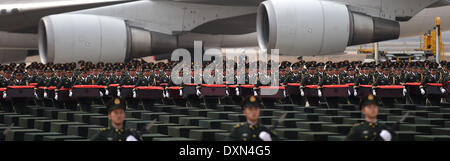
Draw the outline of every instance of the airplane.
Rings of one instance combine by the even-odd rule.
[[[174,50],[180,48],[192,50],[196,39],[203,42],[203,48],[247,47],[258,46],[261,50],[279,49],[280,55],[297,56],[313,56],[342,54],[348,46],[398,39],[398,38],[421,35],[434,25],[435,17],[441,17],[443,31],[448,31],[450,22],[450,0],[3,0],[0,4],[0,54],[5,56],[0,56],[0,62],[24,59],[28,54],[39,53],[42,62],[64,63],[80,60],[96,62],[119,62],[147,56],[169,55]],[[35,50],[39,52],[29,52]]]

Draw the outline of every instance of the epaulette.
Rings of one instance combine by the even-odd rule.
[[[354,127],[357,127],[361,125],[363,123],[358,123],[354,124]]]
[[[105,131],[109,129],[110,128],[100,128],[100,131]]]

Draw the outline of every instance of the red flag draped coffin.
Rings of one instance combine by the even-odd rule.
[[[378,97],[383,98],[399,98],[403,97],[403,88],[405,87],[398,85],[388,85],[386,86],[377,86],[377,88],[375,90]]]
[[[349,88],[348,90],[348,85],[324,85],[322,89],[322,93],[324,97],[346,97],[350,96],[348,94]]]
[[[359,85],[357,90],[358,96],[363,97],[367,97],[367,96],[372,94],[372,85]]]
[[[168,87],[167,89],[169,94],[169,98],[178,99],[184,98],[182,97],[184,96],[180,96],[180,90],[182,90],[181,87]]]
[[[226,85],[220,84],[202,84],[200,89],[202,96],[212,96],[221,97],[226,96]]]
[[[405,83],[405,87],[407,91],[408,95],[420,95],[420,84],[422,83]]]
[[[182,89],[183,93],[183,97],[184,96],[196,95],[197,93],[197,84],[184,84]]]
[[[104,88],[104,86],[96,85],[74,85],[72,89],[72,93],[73,97],[77,98],[80,97],[98,97],[100,96],[100,92],[99,94],[101,88]]]
[[[254,85],[239,85],[238,89],[239,89],[240,96],[244,97],[244,98],[250,95],[251,95],[255,94],[253,92]]]
[[[279,99],[284,98],[284,95],[285,87],[277,86],[260,86],[258,92],[259,97],[262,98],[270,98]]]
[[[116,97],[117,97],[117,89],[119,85],[120,84],[111,84],[107,86],[109,87],[108,88],[109,96]]]
[[[133,90],[135,87],[135,85],[123,85],[122,87],[121,85],[120,92],[120,96],[123,98],[132,98],[133,96]]]
[[[441,90],[442,84],[438,83],[427,83],[429,84],[425,84],[424,88],[426,95],[442,95]]]
[[[163,96],[164,88],[162,87],[152,86],[148,86],[146,87],[136,87],[136,98],[147,99],[161,99]]]
[[[58,100],[61,101],[67,101],[72,99],[70,98],[69,95],[71,89],[67,88],[62,88],[64,87],[60,88],[57,92],[58,96]]]
[[[303,90],[305,98],[306,97],[318,97],[318,85],[306,85],[308,86],[304,86]]]
[[[33,98],[34,96],[34,86],[8,86],[6,91],[7,93],[7,98]]]
[[[287,94],[292,96],[299,95],[300,95],[300,91],[299,86],[300,88],[300,83],[288,83],[286,86],[286,92]]]

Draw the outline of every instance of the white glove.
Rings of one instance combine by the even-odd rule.
[[[120,97],[120,89],[117,89],[117,96]]]
[[[236,94],[238,97],[240,93],[239,92],[239,88],[236,87]]]
[[[385,141],[391,141],[392,139],[392,135],[386,130],[382,130],[380,134],[380,137]]]
[[[350,90],[348,90],[348,96],[352,95],[351,94]]]
[[[357,91],[358,90],[354,89],[354,96],[357,96]]]
[[[254,89],[253,93],[254,91],[254,96],[257,96],[257,93]]]
[[[109,91],[110,90],[106,89],[105,94],[107,97],[109,95]]]
[[[372,92],[375,97],[376,95],[376,91],[374,89]]]
[[[425,90],[422,88],[421,87],[420,91],[422,95],[425,95]]]
[[[441,93],[444,94],[445,94],[446,90],[443,88],[441,88]]]
[[[5,91],[3,94],[3,98],[6,98],[7,94]]]
[[[167,91],[165,91],[166,95],[166,98],[169,98],[169,92]]]
[[[283,90],[283,93],[284,97],[287,97],[286,90]]]
[[[126,141],[138,141],[134,136],[130,135],[126,138]]]
[[[69,92],[69,97],[72,97],[72,91]]]
[[[45,90],[44,94],[44,98],[45,98],[49,97],[47,96],[47,92]]]
[[[181,88],[179,94],[181,96],[183,96],[183,90]]]
[[[35,90],[34,93],[35,98],[38,98],[38,96]]]
[[[198,88],[196,91],[197,96],[200,96],[201,94],[200,90]]]
[[[103,97],[103,94],[100,90],[99,93],[100,97]]]
[[[53,99],[58,100],[58,94],[59,93],[55,92],[55,98]]]
[[[321,90],[318,90],[318,97],[322,97],[322,93]]]
[[[268,133],[264,131],[262,131],[261,133],[260,131],[259,137],[261,140],[266,141],[272,141],[272,139],[269,133]]]
[[[137,92],[133,91],[133,98],[136,98],[136,93]],[[166,96],[164,94],[163,92],[163,96]]]
[[[229,96],[229,92],[230,91],[226,90],[226,96]]]
[[[303,89],[300,89],[300,92],[301,96],[304,96],[304,92]]]
[[[407,92],[407,91],[404,87],[403,89],[403,96],[406,96]]]

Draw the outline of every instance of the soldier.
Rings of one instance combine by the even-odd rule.
[[[73,76],[73,70],[69,68],[67,68],[65,77],[63,77],[61,81],[60,80],[56,86],[55,92],[57,92],[62,88],[64,88],[71,89],[73,85],[74,85],[76,80]],[[76,101],[72,99],[72,100],[65,101],[61,101],[61,99],[59,98],[55,98],[56,101],[62,103],[64,108],[69,109],[75,110],[76,108]]]
[[[153,78],[152,80],[150,73],[150,69],[148,68],[143,68],[143,76],[141,76],[138,80],[135,85],[136,87],[143,86],[152,86],[153,82]],[[145,110],[150,110],[150,109],[153,105],[154,101],[152,100],[144,99],[142,100],[144,107]]]
[[[107,68],[103,69],[103,74],[101,76],[97,81],[97,85],[101,85],[105,86],[105,89],[103,89],[100,91],[104,93],[104,96],[100,99],[102,99],[103,103],[109,102],[109,100],[111,100],[110,90],[109,92],[108,88],[109,84],[112,80],[113,77],[111,75],[111,70],[110,68]]]
[[[128,76],[124,77],[119,85],[121,86],[126,85],[135,85],[137,83],[138,79],[136,75],[136,68],[133,66],[128,69]],[[126,98],[127,109],[128,108],[133,108],[137,109],[138,107],[138,99],[132,97],[130,98]]]
[[[393,80],[394,80],[392,76],[390,76],[390,72],[388,67],[385,67],[383,71],[383,75],[379,76],[376,80],[376,81],[373,85],[373,95],[376,96],[375,88],[380,85],[393,85]],[[381,100],[383,104],[384,107],[387,108],[393,107],[395,100],[392,98],[381,98]]]
[[[25,113],[25,108],[27,101],[28,103],[28,98],[11,98],[11,104],[13,108],[14,112],[22,114]],[[27,80],[24,80],[23,77],[23,71],[20,69],[18,69],[18,70],[14,72],[14,77],[11,82],[10,80],[9,86],[24,86],[28,85],[28,84]],[[4,99],[6,95],[7,94],[4,94]]]
[[[389,127],[377,121],[378,110],[379,111],[374,95],[369,95],[361,100],[360,105],[359,104],[362,114],[364,114],[365,121],[360,123],[355,124],[351,130],[346,138],[347,141],[395,141],[396,137],[394,131]]]
[[[94,141],[143,141],[143,140],[140,134],[134,129],[129,129],[124,127],[125,113],[125,105],[119,98],[115,98],[109,102],[107,107],[108,111],[108,117],[111,121],[111,127],[105,128],[100,129],[100,132],[90,140]]]
[[[88,78],[88,73],[87,69],[83,69],[82,71],[81,69],[81,77],[75,81],[74,85],[92,85],[92,80],[89,76]],[[77,100],[79,106],[82,111],[88,111],[90,108],[92,103],[92,99],[89,97],[78,97]]]
[[[441,97],[443,95],[426,94],[424,89],[423,89],[426,84],[431,83],[442,83],[442,78],[439,77],[437,71],[437,66],[430,66],[431,70],[430,74],[425,77],[422,81],[420,86],[421,94],[426,96],[427,100],[429,101],[432,106],[438,106],[440,105]],[[444,93],[445,93],[445,89],[441,88],[441,92]]]
[[[270,129],[267,128],[262,124],[258,121],[260,114],[260,107],[262,106],[260,101],[257,97],[253,96],[248,96],[244,101],[242,107],[243,113],[246,117],[247,122],[243,123],[236,124],[232,130],[229,136],[228,140],[233,141],[267,141],[278,140],[278,136]]]
[[[327,73],[321,80],[318,85],[318,90],[320,91],[324,84],[325,85],[337,85],[341,83],[340,80],[339,76],[336,75],[334,71],[335,70],[336,70],[335,68],[330,66],[331,67],[327,67]],[[336,97],[328,97],[326,98],[327,106],[330,108],[337,108],[338,104],[344,102],[341,102],[342,98]],[[320,93],[319,98],[321,95]]]
[[[289,83],[301,83],[303,75],[300,73],[299,72],[299,67],[295,66],[292,68],[294,68],[292,74],[288,75],[283,83],[285,85],[287,85]],[[296,104],[299,105],[304,106],[306,103],[303,96],[298,95],[292,96],[290,94],[289,99],[292,104]]]
[[[354,87],[354,83],[356,82],[357,77],[355,73],[355,69],[353,67],[349,67],[347,76],[344,76],[342,80],[342,83],[345,84],[351,84],[352,87]],[[350,91],[350,97],[349,95],[348,99],[351,104],[358,104],[359,98],[357,98],[357,97],[353,91]]]
[[[47,88],[51,86],[56,86],[56,82],[54,81],[53,72],[52,68],[49,66],[45,68],[44,72],[45,72],[44,76],[40,78],[36,86],[37,87],[44,87],[43,91],[44,91],[42,100],[41,105],[45,107],[50,107],[54,106],[53,99],[54,98],[48,98],[47,92]]]
[[[316,74],[316,67],[313,65],[312,64],[309,68],[309,74],[307,74],[303,77],[300,89],[301,91],[301,95],[304,96],[304,93],[302,88],[304,88],[304,86],[311,85],[317,85],[320,81],[320,74]],[[318,106],[319,104],[319,97],[306,97],[307,100],[310,106]]]
[[[28,81],[30,83],[37,83],[38,78],[36,74],[35,75],[34,70],[32,66],[28,66],[26,69],[26,74],[25,74],[23,79]]]

